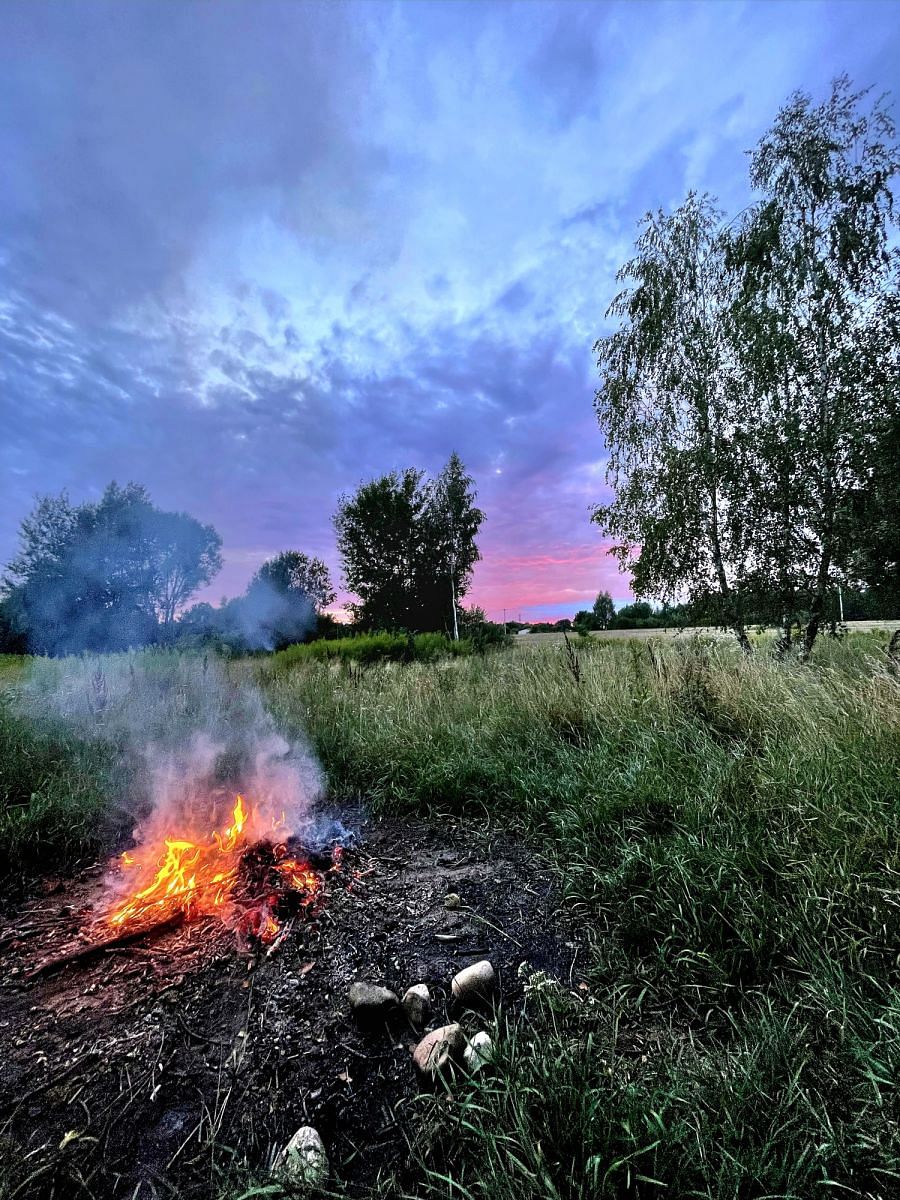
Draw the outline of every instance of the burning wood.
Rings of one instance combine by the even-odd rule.
[[[119,869],[135,877],[133,887],[101,916],[102,926],[111,933],[71,947],[39,964],[24,976],[28,980],[203,918],[217,920],[235,932],[246,947],[266,946],[269,957],[284,943],[299,913],[318,904],[327,874],[340,868],[342,848],[336,845],[328,855],[305,850],[294,838],[276,840],[283,820],[262,831],[243,795],[236,796],[230,825],[202,840],[173,836],[121,855]]]
[[[322,887],[323,875],[307,858],[292,851],[289,841],[277,840],[277,823],[260,838],[258,825],[243,796],[237,795],[230,825],[202,840],[174,836],[164,839],[164,845],[142,847],[138,852],[122,854],[122,871],[137,873],[137,886],[106,915],[109,925],[122,931],[138,926],[151,928],[177,917],[189,922],[199,916],[217,916],[247,939],[268,945],[279,937],[283,921],[314,902]],[[254,829],[255,841],[249,839],[249,830]]]
[[[132,929],[102,940],[74,947],[41,963],[26,974],[23,978],[30,980],[40,975],[48,974],[67,965],[92,958],[112,949],[124,946],[151,934],[157,934],[175,927],[181,923],[182,918],[180,914],[175,914],[157,922],[151,926]]]
[[[270,955],[284,942],[299,911],[314,904],[322,889],[325,870],[335,870],[340,862],[340,847],[334,848],[327,869],[324,862],[315,867],[309,859],[290,849],[290,842],[258,841],[251,844],[247,840],[248,812],[243,796],[237,796],[230,825],[223,833],[214,832],[205,843],[182,838],[165,838],[164,848],[145,847],[138,853],[123,853],[120,866],[150,880],[108,910],[103,922],[115,931],[112,935],[73,947],[39,964],[24,977],[30,979],[170,930],[201,917],[216,917],[239,934],[246,943],[268,946]]]

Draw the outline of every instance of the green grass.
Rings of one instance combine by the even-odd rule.
[[[36,728],[32,721],[13,712],[9,700],[0,694],[0,855],[7,866],[1,884],[15,883],[24,873],[68,868],[108,848],[118,828],[110,802],[114,790],[115,766],[106,748],[86,743],[60,724]]]
[[[814,669],[740,657],[727,642],[589,642],[568,658],[564,647],[423,666],[374,668],[351,678],[314,663],[274,673],[267,682],[269,701],[283,722],[301,721],[308,728],[338,790],[362,792],[383,809],[467,813],[528,831],[557,862],[572,915],[590,939],[590,1006],[574,1002],[516,1032],[492,1081],[476,1083],[422,1113],[414,1179],[385,1181],[381,1194],[490,1197],[692,1196],[714,1198],[886,1195],[900,1193],[900,1153],[895,1133],[900,1114],[900,972],[900,687],[887,671],[876,634],[845,644],[823,642]]]
[[[12,680],[20,676],[28,661],[27,657],[23,655],[0,654],[0,682]]]
[[[310,735],[338,797],[361,794],[383,811],[463,814],[520,832],[557,865],[568,912],[588,945],[578,961],[587,989],[532,979],[525,1018],[496,1030],[500,1052],[495,1069],[456,1084],[449,1094],[417,1098],[403,1122],[411,1143],[406,1169],[373,1185],[373,1195],[458,1200],[578,1200],[596,1197],[693,1197],[717,1200],[900,1195],[900,681],[888,670],[882,634],[868,632],[841,643],[821,640],[813,667],[774,663],[762,653],[746,661],[724,640],[589,641],[430,661],[361,663],[321,658],[311,647],[229,666],[235,717],[258,681],[280,726]],[[66,742],[63,733],[0,708],[0,762],[16,764],[0,831],[0,849],[48,841],[70,855],[79,837],[94,838],[103,745],[115,745],[136,668],[143,694],[158,685],[158,701],[143,700],[138,725],[158,731],[203,709],[202,660],[158,655],[105,660],[104,741]],[[64,675],[85,720],[97,669],[86,663]],[[61,668],[43,663],[37,697],[59,688]],[[66,845],[58,817],[83,810],[89,815]]]

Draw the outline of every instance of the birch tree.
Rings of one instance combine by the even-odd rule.
[[[608,310],[619,326],[595,345],[601,380],[595,407],[607,442],[613,499],[594,510],[594,520],[618,541],[614,551],[632,575],[636,595],[681,600],[732,628],[745,650],[747,615],[782,623],[781,653],[792,646],[792,629],[805,622],[800,653],[808,658],[822,625],[829,591],[840,583],[897,578],[898,538],[885,516],[894,487],[900,329],[900,258],[896,245],[892,185],[900,166],[894,126],[884,106],[840,78],[819,106],[803,93],[792,95],[750,157],[750,178],[757,200],[727,228],[711,199],[691,194],[675,212],[645,217],[633,258],[618,275],[625,286]]]
[[[756,496],[753,553],[758,579],[780,611],[785,628],[782,648],[789,646],[791,624],[804,615],[803,656],[808,658],[822,624],[828,592],[845,580],[866,527],[858,521],[890,428],[890,410],[896,406],[898,253],[890,244],[895,215],[891,185],[900,165],[894,126],[881,100],[872,103],[844,77],[834,82],[828,99],[817,105],[804,93],[793,94],[751,156],[750,182],[762,196],[740,223],[727,262],[738,282],[734,329],[741,384],[754,415],[753,475],[764,489]]]
[[[633,577],[634,594],[668,600],[687,600],[732,629],[744,650],[749,650],[744,614],[743,585],[748,568],[748,535],[742,502],[742,438],[730,379],[732,359],[727,336],[731,278],[726,268],[726,241],[720,232],[721,214],[709,197],[691,193],[675,212],[648,214],[642,224],[635,257],[622,268],[617,279],[624,285],[606,314],[618,320],[618,329],[594,345],[601,382],[594,404],[609,452],[607,480],[614,492],[612,501],[594,508],[593,520],[617,541],[613,552]]]

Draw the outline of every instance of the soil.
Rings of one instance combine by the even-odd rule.
[[[413,983],[428,983],[435,1007],[430,1029],[458,1017],[472,1034],[494,1016],[455,1012],[449,982],[461,967],[487,957],[499,972],[503,1007],[509,1016],[522,1006],[519,965],[526,962],[572,985],[578,953],[576,938],[564,926],[550,867],[519,840],[493,837],[464,823],[431,823],[341,814],[359,833],[339,872],[329,874],[318,911],[301,914],[274,953],[242,950],[222,924],[204,919],[28,979],[34,968],[73,946],[104,898],[102,864],[69,881],[44,880],[43,894],[24,902],[0,920],[0,1192],[18,1197],[207,1197],[216,1191],[228,1166],[263,1178],[279,1149],[302,1124],[315,1125],[326,1144],[334,1182],[350,1196],[363,1196],[380,1169],[406,1160],[411,1101],[419,1089],[410,1056],[418,1036],[401,1018],[373,1029],[359,1029],[348,1007],[347,989],[358,978],[383,984],[400,994]],[[448,893],[461,896],[461,908],[445,908]]]

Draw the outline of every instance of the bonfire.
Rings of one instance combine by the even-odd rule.
[[[181,836],[166,837],[161,845],[152,843],[122,855],[119,863],[126,878],[134,876],[134,887],[110,909],[106,917],[111,928],[123,931],[166,924],[176,919],[188,921],[203,916],[218,917],[246,938],[269,944],[280,934],[283,919],[314,902],[322,887],[323,874],[290,848],[291,842],[282,836],[284,816],[261,837],[248,834],[259,825],[244,796],[237,794],[229,824],[223,831],[213,830],[204,841]]]
[[[261,810],[255,811],[242,794],[236,795],[229,825],[221,830],[212,830],[206,838],[176,834],[143,842],[118,858],[114,881],[118,897],[101,913],[100,922],[105,934],[44,961],[27,974],[30,978],[179,925],[210,918],[233,930],[243,948],[267,947],[270,954],[284,941],[300,911],[317,908],[327,874],[341,867],[342,847],[336,844],[327,855],[304,849],[296,838],[285,834],[285,815],[266,824]]]

